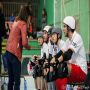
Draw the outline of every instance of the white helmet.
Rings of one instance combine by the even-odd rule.
[[[45,31],[49,32],[49,31],[52,27],[47,25],[47,26],[44,27],[43,31]]]
[[[68,16],[64,18],[63,22],[67,25],[72,29],[75,29],[75,20],[73,16]]]

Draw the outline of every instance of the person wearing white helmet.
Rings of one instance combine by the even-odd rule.
[[[48,25],[46,26],[45,26],[43,30],[44,34],[43,36],[44,38],[44,42],[48,42],[49,36],[50,31],[51,32],[52,27]]]
[[[45,41],[44,43],[43,32],[38,32],[37,34],[38,42],[41,47],[41,57],[34,55],[33,57],[34,61],[36,57],[38,62],[39,61],[40,62],[36,64],[34,68],[34,73],[33,77],[34,75],[35,85],[37,90],[49,90],[47,88],[47,84],[44,79],[43,76],[43,65],[39,64],[41,62],[38,60],[43,60],[44,63],[46,58],[47,60],[49,55],[48,45]],[[38,68],[39,65],[40,68]],[[43,63],[42,62],[42,64],[43,64]],[[39,71],[39,72],[38,73],[38,71]],[[41,72],[42,72],[42,73],[41,74]]]
[[[66,90],[66,84],[69,82],[73,82],[73,83],[75,82],[80,83],[78,82],[83,82],[86,77],[87,71],[87,65],[85,53],[83,42],[82,38],[81,38],[80,34],[79,34],[75,31],[76,27],[76,25],[75,20],[73,16],[68,16],[66,17],[65,17],[63,21],[64,25],[63,31],[65,36],[66,37],[67,37],[66,43],[64,47],[63,49],[62,47],[62,52],[64,53],[59,54],[59,58],[55,59],[54,59],[50,62],[53,63],[56,61],[59,61],[57,62],[64,64],[59,68],[61,68],[63,69],[58,72],[62,75],[56,80],[57,90]]]
[[[43,30],[44,34],[43,33],[44,42],[47,44],[48,48],[49,54],[52,54],[52,43],[51,36],[52,26],[46,25],[48,26],[45,26]]]
[[[50,63],[50,59],[52,56],[53,45],[52,45],[52,41],[51,41],[51,31],[52,31],[52,27],[48,25],[44,27],[43,32],[44,32],[43,38],[44,38],[44,42],[45,42],[47,46],[44,48],[48,50],[48,58],[47,58],[47,61],[44,63],[45,66],[48,63],[48,66],[50,67],[49,63]],[[54,86],[56,86],[52,83],[52,84],[49,84],[47,80],[47,75],[49,70],[49,68],[47,68],[47,67],[44,69],[44,76],[45,76],[45,79],[44,79],[45,80],[45,83],[48,89],[48,90],[55,90],[55,87]],[[50,87],[53,89],[50,89]],[[47,48],[48,48],[48,49]]]

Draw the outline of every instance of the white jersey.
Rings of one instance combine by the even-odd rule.
[[[49,54],[52,54],[53,50],[53,46],[49,40],[48,45]]]
[[[49,54],[48,44],[47,43],[43,43],[42,47],[41,48],[41,59],[43,57],[44,53],[46,54],[46,58],[48,58]]]
[[[53,56],[57,54],[63,47],[64,45],[65,47],[65,42],[63,40],[59,40],[57,46],[55,43],[53,46],[53,50],[52,54]]]
[[[42,59],[44,52],[46,54],[46,58],[48,58],[50,53],[51,55],[53,51],[53,46],[52,46],[50,41],[47,43],[43,43],[43,46],[41,48],[41,57]]]
[[[66,42],[65,47],[63,48],[66,52],[68,49],[73,49],[74,51],[73,55],[72,56],[70,61],[69,59],[69,63],[70,63],[80,66],[82,70],[86,73],[87,73],[87,64],[85,52],[83,42],[81,36],[76,32],[75,31],[71,39],[67,39]]]

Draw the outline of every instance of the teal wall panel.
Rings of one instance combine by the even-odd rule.
[[[42,14],[42,10],[44,6],[44,0],[39,0],[39,3],[37,9],[38,7],[38,19],[37,17],[38,23],[37,24],[40,29],[41,27],[41,23],[42,25],[41,20]]]
[[[42,25],[41,21],[42,11],[43,8],[46,8],[47,14],[47,24],[53,24],[53,14],[54,16],[53,9],[53,0],[45,0],[45,4],[44,5],[44,0],[39,0],[38,11],[38,27],[42,28],[41,27],[41,23]]]
[[[53,24],[54,20],[53,22],[54,17],[53,19],[54,15],[54,10],[53,12],[54,9],[53,4],[54,6],[54,2],[53,1],[55,0],[46,0],[46,4],[45,5],[47,13],[47,24]]]
[[[89,14],[90,14],[89,11],[89,0],[80,0],[80,32],[82,36],[84,42],[85,48],[88,53],[89,49],[89,41],[90,37],[89,39],[90,35],[89,37],[90,34],[89,32],[90,30],[89,24],[90,22],[89,17],[90,19]]]

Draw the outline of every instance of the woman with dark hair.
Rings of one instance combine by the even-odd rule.
[[[8,90],[20,90],[20,81],[21,69],[21,65],[22,51],[23,47],[29,50],[30,50],[31,47],[28,45],[27,30],[27,25],[31,15],[30,11],[28,6],[23,6],[20,10],[19,14],[18,15],[18,20],[13,23],[10,33],[7,43],[6,51],[6,55],[8,67],[8,71],[9,79],[8,86]]]
[[[42,13],[42,31],[43,29],[47,24],[47,13],[45,8],[43,8]]]

